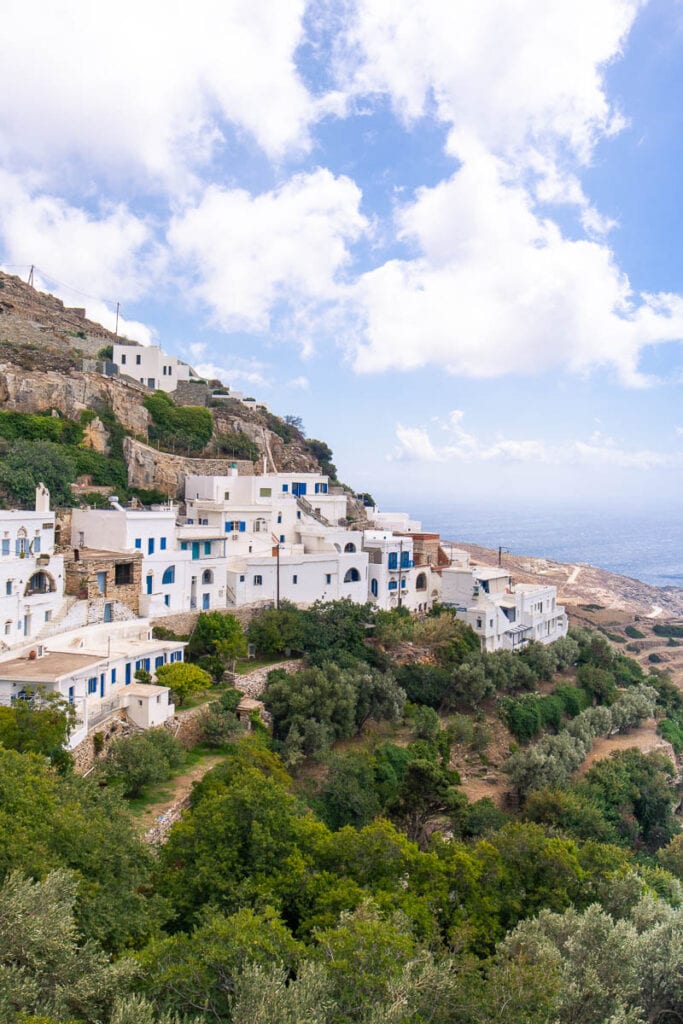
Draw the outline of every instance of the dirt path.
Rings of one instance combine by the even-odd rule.
[[[594,741],[593,747],[577,773],[578,777],[584,775],[595,762],[609,757],[613,751],[636,748],[646,754],[656,751],[660,751],[676,762],[675,754],[670,744],[656,733],[657,722],[653,719],[647,719],[639,728],[607,738],[599,738]]]
[[[186,806],[194,783],[200,781],[206,773],[223,760],[224,755],[219,754],[206,758],[192,768],[168,781],[164,788],[165,796],[158,801],[148,806],[136,819],[145,839],[151,842],[158,841],[158,836],[149,833],[165,832],[180,815],[180,811]]]

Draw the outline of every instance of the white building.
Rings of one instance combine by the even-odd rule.
[[[490,651],[519,649],[531,640],[550,643],[568,634],[568,619],[563,607],[557,604],[557,588],[551,585],[513,583],[509,571],[502,567],[475,566],[460,558],[456,563],[442,570],[441,583],[441,603],[456,610],[457,616],[469,624],[479,636],[484,650]]]
[[[49,509],[49,491],[41,484],[36,490],[35,511],[11,510],[0,510],[0,640],[5,648],[35,637],[44,625],[56,615],[63,603],[64,583],[64,558],[54,553],[55,515]]]
[[[369,553],[369,600],[380,608],[387,610],[402,607],[414,612],[425,612],[433,605],[432,587],[433,570],[428,566],[416,566],[414,562],[412,537],[404,535],[398,536],[389,531],[375,530],[365,530],[362,535],[363,549]]]
[[[89,627],[57,635],[34,647],[27,645],[0,660],[0,703],[10,703],[40,689],[58,693],[76,708],[77,724],[69,739],[69,747],[75,747],[94,726],[117,710],[125,709],[132,720],[142,728],[161,724],[174,713],[174,706],[169,704],[169,687],[135,686],[135,672],[143,669],[153,674],[161,665],[183,661],[184,643],[154,640],[148,620],[139,619],[131,622],[121,622]]]
[[[121,373],[131,377],[137,382],[153,390],[160,390],[170,393],[176,390],[179,381],[186,381],[190,379],[190,366],[165,352],[159,346],[143,346],[118,343],[113,346],[113,361]]]

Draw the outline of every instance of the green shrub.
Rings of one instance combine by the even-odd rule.
[[[149,431],[150,439],[158,441],[162,446],[203,451],[210,440],[213,432],[213,418],[210,412],[204,407],[187,406],[177,407],[166,393],[159,391],[144,398],[144,404],[152,419]]]
[[[678,625],[667,623],[655,623],[653,626],[653,631],[657,636],[683,638],[683,625]]]
[[[624,631],[627,636],[633,639],[642,639],[647,635],[632,625],[629,625],[625,627]]]
[[[215,445],[217,449],[221,454],[228,455],[236,459],[240,459],[255,462],[260,458],[260,450],[257,444],[246,434],[240,431],[237,431],[219,435],[215,439]]]

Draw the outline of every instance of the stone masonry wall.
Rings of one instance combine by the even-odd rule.
[[[237,466],[239,474],[243,476],[255,474],[251,461],[226,459],[195,459],[161,452],[133,438],[127,437],[124,441],[124,453],[128,466],[128,486],[146,489],[158,489],[172,496],[180,498],[184,496],[184,480],[187,475],[228,475],[233,465]]]

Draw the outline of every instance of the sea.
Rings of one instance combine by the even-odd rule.
[[[424,531],[438,532],[446,540],[474,543],[496,549],[500,546],[515,554],[544,557],[563,562],[583,562],[660,587],[668,586],[683,587],[683,519],[680,509],[673,508],[632,511],[585,506],[530,506],[502,504],[498,507],[470,504],[433,504],[417,507],[410,503],[411,517],[421,520]]]

